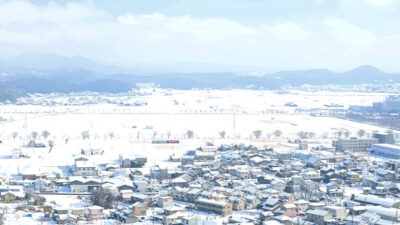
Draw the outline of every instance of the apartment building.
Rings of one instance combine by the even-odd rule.
[[[342,139],[334,140],[332,144],[335,147],[337,151],[346,151],[346,150],[354,152],[364,152],[368,151],[371,147],[371,145],[376,144],[378,143],[378,139],[374,138],[364,139],[351,138],[349,139]]]
[[[195,208],[201,211],[210,212],[220,215],[224,216],[231,215],[232,213],[232,205],[231,203],[223,202],[219,202],[214,200],[206,199],[204,199],[202,198],[195,201]]]

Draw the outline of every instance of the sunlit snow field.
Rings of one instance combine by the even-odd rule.
[[[296,138],[299,131],[307,131],[316,133],[317,138],[328,137],[332,138],[338,129],[347,129],[355,135],[360,128],[370,132],[375,130],[382,131],[387,129],[365,124],[327,117],[317,117],[295,113],[293,107],[284,106],[289,102],[293,102],[303,109],[324,108],[324,104],[341,104],[346,108],[350,105],[370,105],[375,101],[380,101],[386,98],[386,94],[346,93],[316,92],[310,93],[304,92],[278,93],[270,91],[252,91],[242,90],[220,91],[173,91],[157,90],[151,95],[127,98],[123,101],[138,100],[147,102],[148,106],[119,106],[112,104],[100,104],[80,106],[54,106],[0,105],[0,116],[9,120],[0,123],[1,135],[3,142],[0,146],[0,172],[5,175],[15,174],[22,170],[35,168],[42,170],[46,167],[59,167],[64,170],[69,166],[73,165],[73,160],[82,148],[101,148],[105,150],[104,156],[93,156],[98,163],[117,162],[120,154],[128,153],[141,154],[148,157],[149,165],[169,164],[168,157],[172,154],[181,155],[187,150],[203,145],[207,141],[217,144],[228,143],[251,142],[254,138],[251,133],[255,130],[262,130],[261,139],[272,139],[278,142],[285,138]],[[12,149],[19,148],[28,143],[34,130],[39,133],[38,142],[47,143],[48,139],[55,141],[55,148],[49,153],[48,148],[42,149],[25,149],[31,157],[30,159],[10,159]],[[151,144],[151,139],[169,139],[179,139],[181,144],[173,145],[161,145]],[[50,136],[46,140],[39,135],[45,130],[50,131]],[[282,130],[282,137],[276,137],[271,134],[276,130]],[[188,130],[193,131],[194,135],[193,139],[188,139],[186,134]],[[85,131],[91,136],[87,139],[83,139],[81,133]],[[226,131],[225,139],[221,139],[219,132]],[[56,101],[63,102],[65,97],[59,97]],[[14,141],[13,132],[19,132]],[[64,143],[68,137],[68,144]]]

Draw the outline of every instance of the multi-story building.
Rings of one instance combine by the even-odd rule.
[[[306,213],[307,221],[311,222],[318,225],[324,225],[325,223],[325,221],[330,220],[332,219],[332,215],[327,211],[323,210],[319,210],[317,209],[315,210],[308,210]]]
[[[216,214],[224,216],[231,215],[232,213],[232,204],[230,203],[225,202],[221,202],[213,200],[205,199],[202,198],[195,201],[195,206],[197,210],[208,212],[212,212]]]
[[[368,151],[371,147],[371,145],[376,144],[378,143],[378,139],[374,138],[363,139],[351,138],[349,139],[340,139],[333,141],[333,146],[337,148],[335,149],[338,151],[344,151],[346,150],[354,152],[363,152]]]
[[[395,144],[395,142],[394,135],[391,133],[375,133],[373,134],[373,138],[374,138],[378,139],[378,143],[381,144]]]
[[[76,168],[73,174],[75,176],[96,176],[98,175],[98,171],[97,170],[94,162],[90,161],[87,159],[82,157],[75,160],[75,166]]]
[[[347,217],[346,209],[342,207],[336,206],[326,206],[325,209],[327,211],[332,215],[335,220],[345,221]]]
[[[382,106],[383,111],[390,112],[399,112],[400,110],[400,96],[388,96],[383,103]]]
[[[165,197],[160,197],[158,198],[158,202],[157,202],[160,207],[168,207],[173,206],[173,198],[169,196],[163,196]]]
[[[375,144],[371,146],[371,149],[374,154],[382,156],[389,158],[398,159],[400,159],[400,145],[388,144]]]

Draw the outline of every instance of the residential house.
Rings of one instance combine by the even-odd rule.
[[[314,210],[308,210],[306,213],[307,222],[308,221],[318,225],[325,225],[325,222],[332,219],[332,215],[327,211],[323,210],[319,210],[318,209]]]
[[[92,178],[93,179],[87,179],[83,178],[73,177],[73,178],[69,183],[70,188],[71,192],[92,192],[92,191],[97,189],[101,186],[101,182],[96,179]]]
[[[162,196],[164,197],[159,197],[157,200],[158,206],[163,207],[161,208],[172,206],[173,204],[173,198],[169,196]]]
[[[293,203],[296,205],[297,208],[297,211],[300,213],[305,213],[308,209],[309,201],[308,201],[301,199],[302,200],[298,200]]]
[[[346,209],[342,207],[336,206],[326,206],[325,209],[327,211],[332,215],[333,219],[335,219],[337,221],[345,221],[347,217]]]
[[[149,206],[152,202],[152,200],[150,196],[144,194],[138,193],[133,193],[132,196],[132,201],[133,203],[140,202],[138,203],[143,203],[147,206]]]
[[[121,190],[120,193],[121,197],[123,202],[127,202],[131,201],[131,199],[133,192],[133,191],[129,189],[127,190]]]
[[[90,176],[98,176],[98,172],[94,162],[83,160],[76,160],[75,163],[75,170],[73,173],[74,176],[85,176],[83,177]]]
[[[17,198],[16,194],[12,192],[2,192],[1,195],[1,202],[6,203],[15,203]]]
[[[291,218],[295,218],[297,215],[297,208],[295,204],[284,204],[282,208],[283,212],[284,210],[284,215]]]
[[[88,207],[88,217],[95,220],[98,219],[104,219],[105,217],[104,211],[103,207],[98,206],[94,205],[96,206],[92,206]]]
[[[147,209],[147,208],[146,204],[138,202],[135,203],[131,205],[132,211],[133,211],[135,216],[141,216],[146,215]]]
[[[147,162],[147,158],[145,156],[139,155],[131,155],[121,154],[120,157],[121,168],[140,168],[144,166]]]

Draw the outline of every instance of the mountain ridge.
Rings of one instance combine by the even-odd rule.
[[[162,74],[154,73],[127,73],[117,67],[109,66],[104,66],[86,58],[78,56],[70,58],[56,55],[42,55],[28,54],[0,62],[0,100],[8,99],[14,101],[19,96],[29,93],[43,93],[60,92],[64,93],[84,91],[105,92],[115,93],[128,91],[136,87],[136,83],[155,83],[162,88],[181,89],[191,89],[195,88],[204,89],[229,89],[233,88],[240,89],[279,89],[284,86],[299,86],[304,84],[317,85],[340,84],[340,85],[370,83],[381,83],[400,82],[400,75],[387,73],[371,65],[362,65],[344,72],[334,72],[327,69],[293,70],[289,70],[258,75],[230,72],[203,73],[199,72],[185,73],[166,73]],[[35,60],[29,60],[32,56],[37,56]],[[49,57],[53,57],[53,60],[46,61]]]

